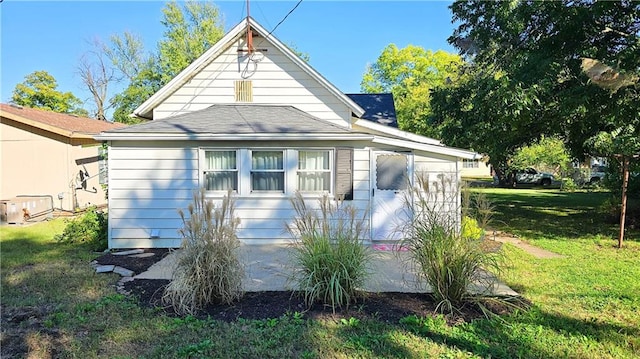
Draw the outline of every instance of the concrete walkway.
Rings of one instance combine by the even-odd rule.
[[[249,292],[290,290],[294,289],[294,285],[288,281],[290,274],[293,270],[291,255],[292,251],[290,247],[285,245],[241,245],[240,255],[245,267],[246,275],[243,284],[245,290]],[[364,290],[372,292],[429,292],[429,288],[417,284],[416,276],[414,272],[404,267],[408,260],[408,253],[388,250],[374,250],[371,272],[374,273],[365,284]],[[176,251],[167,256],[144,272],[137,275],[133,279],[165,279],[170,280],[175,267]],[[469,289],[473,292],[490,292],[497,295],[515,296],[519,295],[503,283],[498,282],[491,288],[487,288],[486,284],[478,283]],[[385,246],[374,246],[374,248],[385,248]]]
[[[508,233],[503,232],[495,231],[493,235],[493,240],[503,243],[509,243],[531,255],[536,258],[542,259],[546,259],[563,258],[564,256],[532,245],[527,243]]]

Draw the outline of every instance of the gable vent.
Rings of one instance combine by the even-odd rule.
[[[253,102],[252,81],[248,80],[240,80],[235,82],[235,102]]]

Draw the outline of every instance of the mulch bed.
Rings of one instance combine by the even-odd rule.
[[[153,253],[153,256],[132,258],[127,256],[121,256],[110,253],[105,254],[95,259],[96,262],[100,265],[116,265],[131,270],[137,274],[139,274],[145,271],[154,264],[159,261],[170,253],[169,249],[160,248],[158,249],[144,249],[144,253]]]
[[[360,301],[347,308],[337,309],[335,313],[328,307],[316,303],[310,309],[305,305],[303,297],[296,292],[288,291],[266,291],[262,292],[246,292],[240,301],[230,305],[220,304],[210,305],[198,312],[197,317],[231,322],[240,318],[260,320],[279,317],[297,312],[303,313],[306,318],[339,320],[343,318],[374,319],[396,324],[402,318],[412,315],[423,317],[435,315],[436,305],[431,295],[423,293],[402,293],[396,292],[364,293]],[[164,306],[161,302],[163,291],[169,280],[137,279],[122,283],[123,291],[137,300],[143,306],[161,308],[169,315],[177,315],[171,307]],[[143,258],[135,258],[106,254],[96,259],[99,264],[112,264],[133,270],[136,274],[144,271],[169,253],[167,249],[148,249],[144,252],[155,252],[155,256]],[[446,317],[450,324],[465,322],[485,316],[476,305],[468,305],[455,315]],[[509,310],[507,306],[494,305],[491,310],[498,314],[506,314]]]

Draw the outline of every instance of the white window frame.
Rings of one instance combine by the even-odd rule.
[[[276,148],[253,148],[248,151],[249,174],[248,181],[249,193],[254,194],[288,194],[287,178],[288,168],[287,158],[288,158],[286,149]],[[283,184],[282,191],[278,190],[255,190],[252,188],[253,180],[253,172],[272,173],[282,173],[283,180]],[[254,170],[253,165],[253,156],[254,152],[282,152],[282,169],[274,169],[258,170]]]
[[[324,170],[330,173],[329,178],[330,186],[330,191],[302,191],[301,194],[305,197],[313,198],[326,193],[331,194],[334,192],[335,184],[335,149],[331,147],[295,148],[269,147],[199,147],[199,175],[201,187],[206,184],[206,172],[208,172],[206,160],[206,152],[217,151],[236,151],[236,163],[237,189],[234,191],[238,196],[246,198],[251,197],[264,197],[279,198],[292,196],[298,189],[298,167],[299,153],[306,151],[325,151],[329,153],[329,170]],[[262,191],[260,190],[252,191],[252,154],[257,151],[277,151],[283,153],[283,169],[279,170],[257,170],[260,172],[284,172],[284,191]],[[227,191],[207,190],[207,195],[213,198],[221,197]],[[319,172],[315,170],[305,170],[303,171]]]
[[[323,148],[300,148],[295,150],[296,157],[295,176],[295,190],[297,190],[304,194],[316,194],[333,193],[335,172],[334,174],[334,153],[333,149]],[[313,191],[299,189],[299,179],[298,175],[301,173],[329,173],[329,180],[328,178],[329,185],[327,190]],[[328,157],[328,169],[299,169],[299,160],[300,152],[323,152],[327,153]]]
[[[203,148],[201,153],[202,153],[200,164],[201,171],[200,171],[202,187],[206,184],[206,172],[235,172],[236,178],[236,188],[231,192],[236,193],[240,192],[241,183],[241,179],[240,162],[241,164],[240,155],[241,155],[239,150],[235,148]],[[221,169],[217,170],[207,169],[206,152],[235,152],[236,156],[236,164],[235,169]],[[229,190],[206,190],[206,192],[211,193],[225,193]]]
[[[468,168],[466,169],[475,168],[479,168],[479,160],[475,159],[463,159],[463,168]]]

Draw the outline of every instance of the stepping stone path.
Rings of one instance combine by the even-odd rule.
[[[136,273],[132,270],[115,265],[101,265],[96,261],[92,261],[90,265],[96,269],[96,273],[108,273],[112,272],[121,275],[121,278],[116,285],[117,292],[126,295],[130,294],[124,288],[124,284],[134,280],[134,276]],[[150,252],[146,252],[142,249],[133,249],[125,251],[110,253],[115,256],[125,256],[133,258],[147,258],[155,255],[155,253]]]

